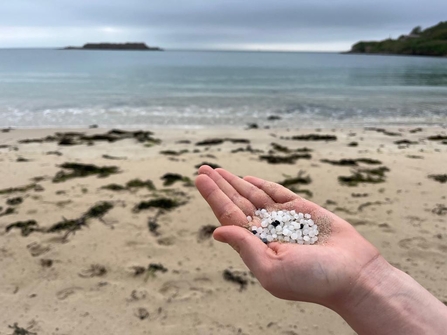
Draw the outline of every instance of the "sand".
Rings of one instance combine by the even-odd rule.
[[[445,253],[447,249],[447,185],[427,176],[447,174],[447,145],[426,139],[434,134],[446,136],[447,131],[439,126],[414,132],[411,128],[363,129],[230,129],[222,128],[191,130],[155,129],[152,137],[162,140],[159,144],[139,142],[133,138],[113,142],[101,141],[64,146],[55,142],[19,143],[24,139],[35,139],[71,130],[39,129],[17,129],[0,132],[0,190],[28,186],[26,190],[15,190],[0,195],[0,334],[13,334],[13,325],[38,334],[354,334],[338,315],[323,307],[311,304],[279,300],[264,290],[231,248],[215,241],[208,235],[218,222],[191,182],[195,178],[196,165],[206,162],[217,164],[239,175],[252,175],[278,182],[298,175],[311,177],[307,185],[295,185],[301,191],[312,191],[311,200],[329,209],[350,222],[364,236],[375,245],[392,264],[410,274],[442,301],[447,301]],[[355,167],[334,165],[320,160],[358,159],[367,158],[381,161],[379,165],[358,164],[363,168],[388,167],[382,182],[347,186],[339,183],[338,176],[349,176]],[[53,178],[66,162],[118,167],[120,172],[101,178],[94,175],[53,183]],[[272,164],[258,158],[272,150],[272,142],[293,150],[306,147],[312,150],[310,159],[302,158],[291,164]],[[51,227],[64,220],[80,219],[93,205],[106,201],[114,206],[101,217],[89,217],[70,231],[51,232]],[[157,215],[158,209],[134,210],[138,203],[160,198],[174,199],[178,207]],[[298,141],[283,138],[307,134],[336,135],[337,141]],[[35,220],[37,229],[24,236],[18,228],[5,229],[13,222]],[[148,187],[128,188],[125,183],[136,178],[152,181],[158,191],[151,191]],[[249,143],[237,143],[227,140],[220,144],[199,146],[195,144],[208,138],[247,139]],[[184,178],[170,186],[163,186],[162,176],[167,173],[181,174]],[[83,129],[84,134],[104,134],[107,129]],[[120,185],[125,189],[115,191],[101,188],[112,183]],[[160,154],[165,150],[184,151],[181,155]],[[400,140],[410,140],[411,144],[394,144]],[[249,150],[231,152],[249,145]],[[275,151],[274,155],[291,155]],[[347,146],[356,141],[359,146]],[[299,193],[308,198],[310,193]]]

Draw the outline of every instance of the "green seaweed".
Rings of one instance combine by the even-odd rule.
[[[135,188],[147,188],[148,190],[152,190],[152,191],[156,189],[152,181],[150,180],[143,181],[139,179],[132,179],[126,183],[126,188],[130,189]]]
[[[348,143],[348,147],[357,147],[358,146],[358,142],[353,141],[353,142]]]
[[[63,218],[63,220],[59,222],[54,224],[49,228],[45,231],[48,233],[55,233],[63,231],[67,231],[67,235],[68,237],[68,233],[73,232],[80,230],[83,226],[87,226],[87,222],[85,217],[84,216],[80,217],[81,218],[66,220],[68,219]]]
[[[158,199],[154,199],[147,201],[143,201],[139,203],[134,207],[133,211],[136,212],[140,212],[140,211],[152,208],[157,208],[165,210],[171,210],[181,205],[181,203],[177,200],[169,198],[156,198]]]
[[[25,237],[31,234],[32,232],[37,231],[37,227],[38,225],[36,221],[34,220],[29,220],[27,221],[19,221],[12,223],[7,226],[6,227],[6,233],[7,233],[12,229],[20,229],[21,231],[21,235]]]
[[[105,201],[96,204],[89,209],[84,215],[85,218],[101,218],[109,211],[114,207],[113,203]]]
[[[167,173],[160,178],[163,180],[164,180],[163,186],[170,186],[177,182],[183,182],[184,184],[184,186],[192,186],[193,184],[190,178],[186,176],[183,176],[179,174],[173,173]]]
[[[52,181],[55,183],[64,182],[70,179],[77,178],[81,178],[93,175],[96,175],[101,178],[108,177],[109,175],[118,173],[119,171],[118,167],[114,166],[105,166],[99,167],[95,165],[91,164],[73,163],[65,163],[59,166],[66,170],[72,171],[67,173],[67,172],[63,170],[59,171],[55,176]]]

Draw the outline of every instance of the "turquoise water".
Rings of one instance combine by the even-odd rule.
[[[205,127],[209,125],[231,126],[255,122],[266,126],[268,116],[277,115],[282,118],[273,124],[281,126],[353,126],[391,124],[447,124],[447,58],[349,55],[322,53],[204,52],[194,51],[138,52],[126,51],[72,51],[41,49],[2,49],[0,53],[0,127],[87,126],[91,124],[134,127],[147,126]]]

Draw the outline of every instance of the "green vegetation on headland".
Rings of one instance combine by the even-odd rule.
[[[409,55],[428,56],[447,56],[447,21],[441,22],[432,27],[422,30],[420,26],[416,27],[407,35],[402,35],[397,39],[391,39],[391,38],[381,41],[361,41],[353,45],[351,50],[347,53],[383,54]]]
[[[62,49],[67,50],[120,50],[153,51],[164,51],[158,47],[152,47],[148,46],[144,43],[88,43],[81,46],[83,47],[79,47],[69,46]]]

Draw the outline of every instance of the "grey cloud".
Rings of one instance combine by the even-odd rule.
[[[94,0],[13,0],[0,3],[1,22],[0,26],[37,27],[55,28],[62,27],[71,27],[94,28],[106,26],[145,31],[147,36],[156,36],[158,41],[175,44],[190,40],[205,45],[212,42],[231,43],[252,41],[262,43],[274,42],[293,43],[316,40],[320,42],[330,41],[334,39],[345,40],[349,38],[359,38],[382,34],[394,34],[405,33],[416,25],[428,26],[444,19],[443,15],[447,12],[447,1],[429,0],[424,2],[396,0],[395,1],[321,0],[308,1],[286,0],[279,1],[269,0],[236,1],[232,0],[192,0],[188,1],[160,0]]]

